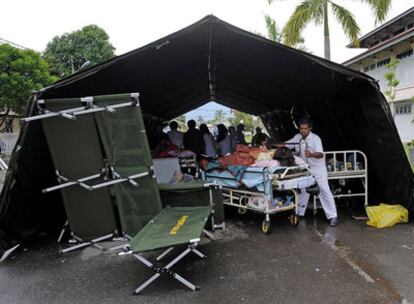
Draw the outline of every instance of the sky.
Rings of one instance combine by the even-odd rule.
[[[60,0],[3,0],[0,6],[0,37],[9,41],[40,52],[44,51],[48,42],[55,36],[80,29],[84,26],[91,24],[96,24],[107,32],[114,47],[117,55],[133,50],[196,22],[207,15],[212,14],[225,21],[243,29],[254,32],[266,33],[264,14],[268,14],[275,19],[280,29],[284,26],[295,7],[301,1],[291,0],[275,0],[270,6],[266,0],[117,0],[72,0],[68,1]],[[345,48],[349,41],[345,36],[339,25],[335,22],[334,17],[330,15],[331,47],[331,59],[336,62],[341,63],[361,53],[363,50]],[[368,33],[375,28],[374,18],[368,5],[364,4],[359,0],[334,0],[338,4],[343,5],[353,13],[361,29],[361,35]],[[306,47],[315,55],[323,57],[323,28],[311,24],[306,29],[303,35]],[[393,0],[391,11],[388,15],[387,20],[414,6],[414,0]]]

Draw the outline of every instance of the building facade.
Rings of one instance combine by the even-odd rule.
[[[357,70],[365,73],[378,80],[382,92],[391,91],[395,92],[395,98],[392,100],[387,96],[394,119],[402,141],[407,142],[414,140],[414,57],[413,53],[414,45],[414,7],[413,7],[382,25],[360,38],[360,47],[368,49],[365,52],[343,63],[345,65]],[[392,59],[396,59],[398,63],[395,68],[395,78],[400,82],[393,90],[385,78],[385,74],[390,71],[388,64],[394,60]],[[351,44],[347,47],[353,47]]]

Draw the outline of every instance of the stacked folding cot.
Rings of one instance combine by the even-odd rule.
[[[72,238],[77,244],[63,250],[65,252],[91,245],[103,249],[99,242],[120,234],[131,240],[125,253],[130,253],[156,272],[156,277],[166,272],[195,291],[196,287],[180,276],[172,272],[171,267],[187,254],[192,251],[201,257],[205,257],[195,248],[202,234],[206,223],[213,210],[212,201],[199,207],[193,201],[191,206],[183,207],[169,207],[162,209],[160,195],[153,171],[152,162],[137,94],[121,94],[119,95],[37,101],[39,115],[25,118],[27,122],[37,120],[41,121],[56,172],[59,184],[43,190],[46,193],[60,189],[68,221],[67,226],[70,230]],[[143,251],[154,250],[167,247],[167,253],[179,245],[186,245],[186,250],[164,268],[156,268],[146,259],[139,254]],[[210,186],[202,183],[196,183],[191,186],[191,190],[203,190]],[[151,278],[134,292],[139,292],[156,278]]]

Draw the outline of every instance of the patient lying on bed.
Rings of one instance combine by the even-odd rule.
[[[294,156],[292,152],[287,148],[283,147],[276,150],[264,150],[260,148],[250,147],[242,145],[238,145],[235,152],[219,158],[218,160],[200,160],[200,167],[206,171],[219,168],[224,169],[230,166],[242,166],[247,167],[251,166],[264,167],[284,167],[297,166],[305,163],[301,158]]]
[[[281,147],[283,148],[278,148],[275,152],[272,159],[258,159],[253,165],[253,166],[262,167],[288,167],[301,165],[306,163],[302,160],[302,159],[294,155],[293,154],[291,150],[285,147]]]

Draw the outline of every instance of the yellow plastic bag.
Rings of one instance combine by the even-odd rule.
[[[400,205],[390,205],[381,203],[379,206],[374,206],[366,207],[366,212],[369,218],[366,224],[372,227],[379,228],[391,227],[398,223],[408,223],[408,210],[404,207]]]

